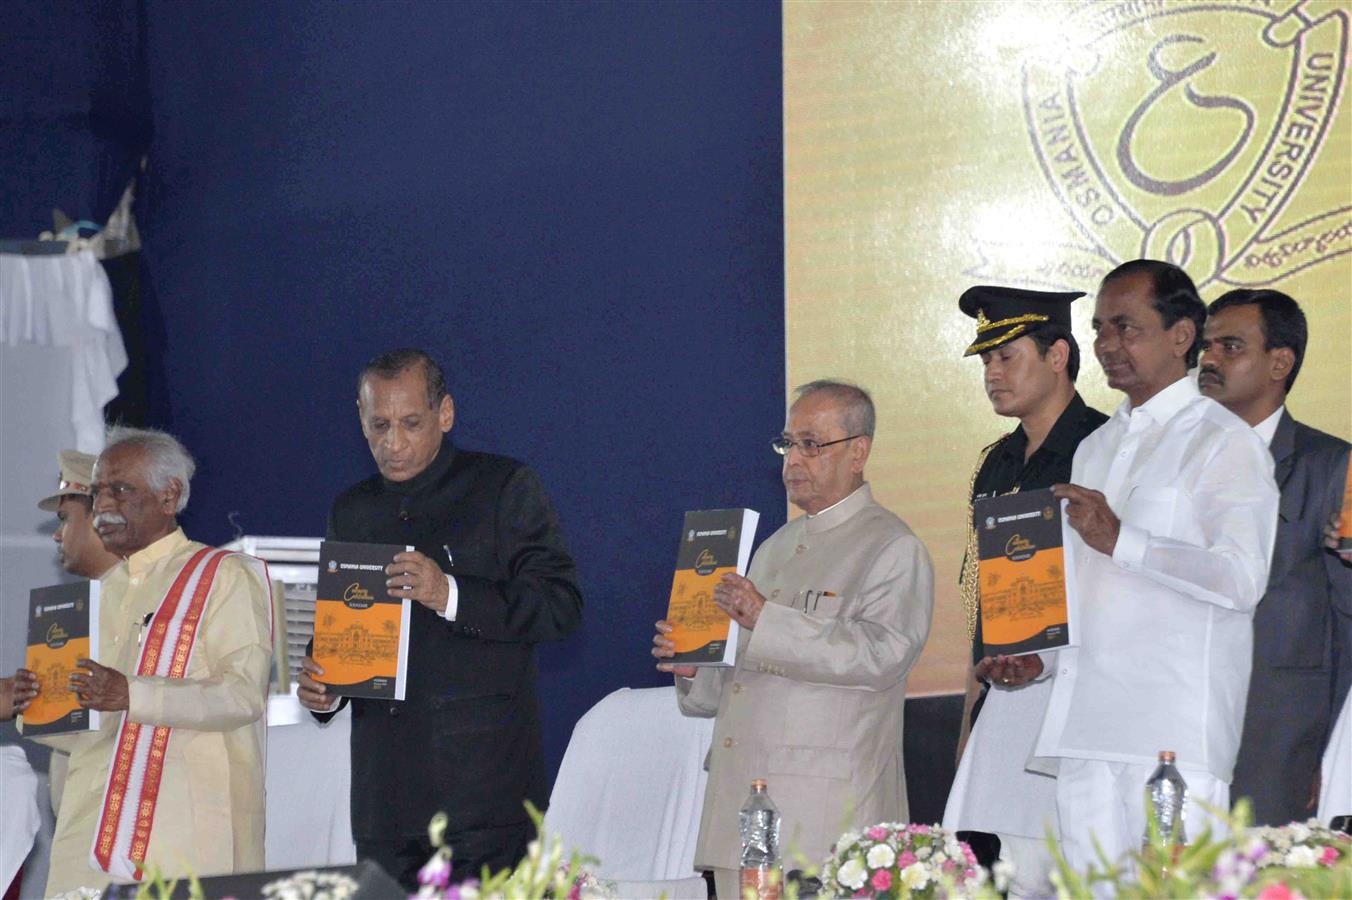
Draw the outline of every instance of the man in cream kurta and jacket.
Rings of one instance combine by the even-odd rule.
[[[73,748],[56,824],[46,896],[128,879],[128,854],[170,875],[226,873],[264,868],[264,717],[271,660],[271,600],[262,563],[237,554],[227,554],[186,539],[175,519],[185,504],[194,463],[178,442],[164,433],[115,429],[95,471],[95,526],[106,547],[124,559],[103,578],[100,614],[100,663],[81,661],[88,674],[73,675],[71,686],[83,706],[104,711],[100,729]],[[137,737],[122,726],[136,722],[148,748],[158,734],[164,753],[152,818],[110,831],[110,870],[96,869],[96,834],[118,817],[107,816],[110,768],[124,740],[130,750]],[[187,650],[185,669],[172,675],[136,675],[143,643],[154,642],[161,625],[160,606],[181,572],[191,572],[180,606],[179,621],[200,610],[194,637],[164,646],[167,661],[177,645]],[[135,789],[145,764],[133,761],[129,768],[138,773],[121,797],[125,810],[142,808]],[[143,854],[121,852],[146,837],[136,831],[149,826]],[[203,604],[192,602],[200,585]],[[171,637],[176,625],[165,620]]]
[[[869,395],[852,385],[818,381],[800,388],[784,433],[774,447],[785,456],[783,475],[790,501],[808,514],[787,524],[759,546],[746,579],[729,574],[715,590],[715,602],[743,626],[734,669],[695,669],[662,663],[659,670],[675,672],[680,706],[687,715],[717,716],[695,865],[714,870],[718,896],[735,896],[740,852],[738,813],[754,779],[763,777],[782,816],[780,852],[820,860],[843,830],[882,821],[905,821],[908,816],[902,746],[906,678],[927,639],[933,604],[932,566],[925,547],[901,519],[875,502],[862,474],[872,443],[874,416]],[[660,659],[673,655],[669,624],[659,621],[653,654]]]

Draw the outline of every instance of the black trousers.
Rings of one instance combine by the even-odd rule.
[[[525,856],[527,845],[535,836],[534,824],[527,822],[523,824],[461,832],[446,837],[452,848],[452,884],[479,878],[485,865],[494,873],[506,868],[513,868]],[[391,840],[356,839],[358,859],[372,859],[411,893],[416,893],[418,886],[417,873],[431,857],[433,849],[426,835],[414,838],[399,838]]]

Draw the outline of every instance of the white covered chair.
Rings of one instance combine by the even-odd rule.
[[[545,821],[546,831],[561,835],[564,846],[600,860],[596,876],[617,882],[621,897],[666,896],[675,900],[704,900],[706,885],[692,866],[707,778],[703,765],[712,739],[713,719],[685,718],[677,707],[674,687],[645,689],[622,688],[606,696],[582,717],[575,727],[558,774]]]
[[[1350,691],[1333,728],[1322,760],[1322,785],[1318,811],[1318,820],[1326,826],[1334,816],[1352,815],[1352,691]]]

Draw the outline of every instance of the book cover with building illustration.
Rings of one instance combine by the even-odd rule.
[[[70,675],[77,670],[76,661],[82,658],[98,660],[98,629],[100,584],[95,580],[31,589],[26,652],[24,666],[36,674],[40,685],[39,693],[22,715],[23,732],[26,737],[97,730],[100,725],[100,712],[81,707],[69,686]]]
[[[981,624],[984,656],[1019,655],[1045,651],[1072,644],[1072,608],[1067,585],[1073,585],[1072,558],[1064,552],[1061,505],[1049,489],[1040,489],[977,500],[973,506],[978,539]]]
[[[367,543],[326,541],[321,544],[315,607],[313,658],[325,671],[320,680],[342,696],[394,700],[405,700],[411,601],[388,596],[386,567],[392,563],[395,555],[413,547]]]
[[[746,574],[759,514],[751,509],[722,509],[686,512],[666,618],[674,628],[669,636],[675,643],[675,656],[669,661],[675,664],[702,666],[730,666],[735,663],[739,625],[716,606],[713,599],[713,589],[725,573]]]

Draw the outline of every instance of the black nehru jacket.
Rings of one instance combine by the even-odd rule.
[[[1071,476],[1073,457],[1080,442],[1108,419],[1106,415],[1086,405],[1077,392],[1035,453],[1025,462],[1027,436],[1021,424],[991,447],[977,475],[973,487],[973,501],[1010,493],[1017,487],[1020,491],[1046,488],[1058,483],[1069,483]],[[974,664],[983,657],[981,621],[978,614],[972,650]]]
[[[409,545],[434,560],[458,583],[457,621],[449,622],[418,602],[412,602],[406,701],[351,700],[351,816],[354,838],[370,840],[425,836],[428,822],[438,810],[448,814],[450,834],[527,822],[525,799],[544,810],[548,797],[536,687],[535,642],[562,639],[580,623],[582,602],[573,561],[565,545],[556,513],[538,477],[524,464],[502,456],[458,450],[446,439],[429,467],[407,482],[390,482],[377,474],[346,491],[333,504],[327,534],[329,539]]]

